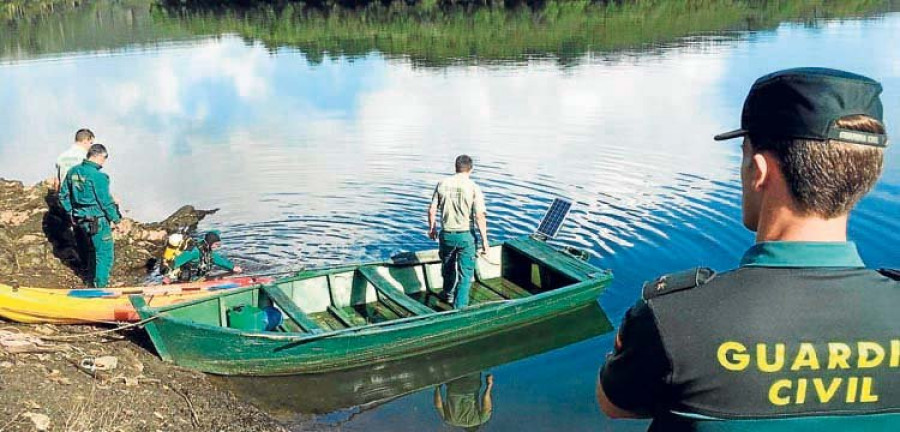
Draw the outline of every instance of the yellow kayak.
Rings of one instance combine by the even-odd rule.
[[[0,283],[0,317],[13,321],[31,323],[71,324],[127,322],[138,321],[139,317],[128,298],[131,295],[142,295],[149,305],[162,306],[197,299],[224,290],[272,282],[272,277],[254,277],[246,276],[157,286],[92,289],[66,289],[15,287]]]

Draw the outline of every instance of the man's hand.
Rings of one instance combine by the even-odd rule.
[[[436,228],[431,228],[428,233],[428,237],[432,240],[437,240],[438,236],[438,233]]]
[[[483,241],[482,242],[482,252],[483,254],[487,254],[490,248],[490,247],[487,241],[485,240]]]
[[[233,273],[238,274],[242,273],[243,270],[242,269],[240,266],[235,266],[232,270]]]

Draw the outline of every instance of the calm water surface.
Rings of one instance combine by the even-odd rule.
[[[642,280],[700,264],[723,270],[735,266],[753,237],[739,223],[738,143],[715,143],[711,136],[738,126],[742,100],[754,78],[777,69],[800,66],[824,66],[848,69],[881,80],[889,134],[900,137],[900,13],[886,13],[868,17],[777,22],[756,31],[701,31],[661,42],[607,50],[583,49],[563,61],[556,55],[521,56],[498,61],[421,58],[370,50],[354,55],[315,53],[298,45],[272,43],[232,31],[197,31],[190,22],[168,21],[147,12],[122,20],[127,26],[84,35],[82,45],[60,36],[47,42],[23,37],[33,23],[4,27],[0,63],[0,131],[0,176],[32,183],[51,175],[55,156],[69,145],[76,128],[91,127],[112,154],[106,170],[128,216],[142,220],[159,220],[185,203],[222,210],[202,226],[222,230],[226,250],[240,265],[258,271],[282,271],[304,266],[384,258],[396,252],[436,247],[426,236],[425,209],[436,181],[453,170],[453,158],[462,152],[475,156],[474,178],[486,192],[490,235],[497,240],[533,232],[546,205],[557,195],[577,202],[559,241],[589,250],[596,265],[614,270],[617,280],[599,301],[615,324],[638,297]],[[484,371],[493,375],[493,413],[483,430],[643,430],[644,422],[613,422],[602,417],[594,402],[595,374],[613,338],[610,333],[503,365],[493,359]],[[424,380],[409,371],[406,391],[394,394],[379,387],[389,402],[337,398],[341,403],[296,406],[278,415],[298,427],[340,427],[344,430],[451,430],[433,408],[433,389],[418,390],[452,377],[437,375]],[[888,148],[885,176],[852,217],[850,231],[869,266],[900,266],[900,149]],[[65,18],[66,29],[86,25],[76,18]]]

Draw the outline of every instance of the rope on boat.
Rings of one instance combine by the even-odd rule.
[[[123,330],[143,325],[156,319],[163,315],[163,313],[161,313],[137,322],[124,324],[111,329],[86,333],[71,334],[56,336],[34,335],[40,339],[50,341],[61,341],[83,337],[98,336]]]

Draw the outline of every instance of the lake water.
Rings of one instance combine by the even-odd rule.
[[[569,9],[552,2],[542,10],[401,11],[399,17],[383,11],[366,21],[349,11],[333,18],[310,12],[247,12],[168,9],[136,0],[122,3],[104,1],[50,13],[22,11],[0,16],[0,131],[0,176],[33,183],[51,175],[55,156],[69,145],[76,129],[89,126],[111,151],[106,170],[128,216],[141,220],[160,220],[183,204],[222,209],[201,226],[222,230],[225,251],[244,267],[256,271],[284,271],[306,266],[385,258],[399,251],[437,247],[426,236],[425,211],[436,181],[453,171],[453,157],[464,152],[475,157],[474,178],[486,192],[490,238],[501,239],[531,233],[554,196],[572,199],[576,204],[557,242],[589,250],[593,264],[614,270],[617,279],[599,302],[615,324],[638,297],[643,280],[700,264],[723,270],[734,267],[754,237],[740,225],[739,143],[714,143],[712,135],[738,126],[742,101],[753,79],[788,66],[822,66],[846,69],[881,80],[889,135],[900,133],[900,12],[896,2],[839,2],[838,6],[803,7],[810,1],[751,7],[741,2],[709,2],[701,11],[660,2],[654,6]],[[485,365],[493,380],[493,413],[482,430],[644,430],[646,423],[607,420],[594,402],[595,375],[613,338],[608,334],[580,333],[565,347],[518,347],[514,355],[464,363]],[[452,430],[434,408],[432,385],[451,376],[404,372],[409,365],[393,365],[389,375],[411,377],[365,398],[332,397],[287,408],[278,415],[296,428],[359,430]],[[900,266],[900,149],[889,147],[883,179],[851,217],[850,233],[870,267]],[[316,388],[313,381],[275,389],[282,394]],[[353,376],[347,380],[386,379],[373,376]],[[452,373],[477,373],[456,365]],[[502,338],[496,346],[516,343]]]

